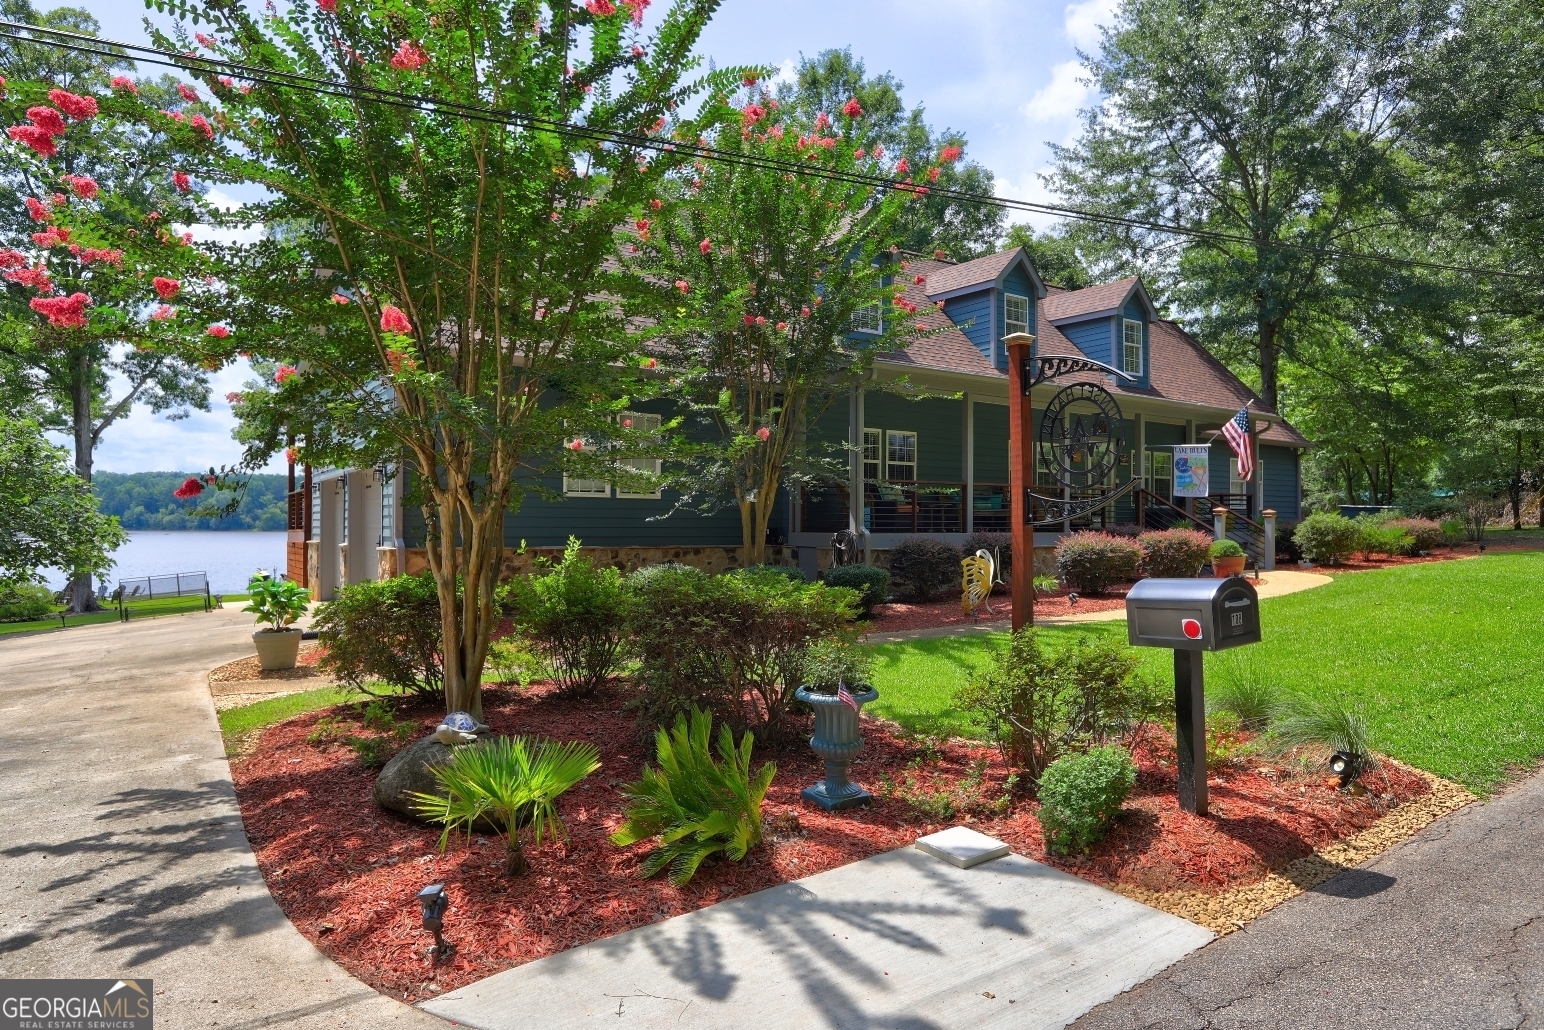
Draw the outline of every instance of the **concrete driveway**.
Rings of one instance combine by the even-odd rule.
[[[233,609],[0,639],[0,977],[153,977],[158,1028],[349,1027],[445,1027],[439,1019],[379,995],[318,953],[290,924],[268,893],[246,840],[205,678],[209,668],[252,653],[250,616]]]

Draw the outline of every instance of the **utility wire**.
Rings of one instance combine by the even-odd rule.
[[[146,63],[211,75],[225,75],[272,87],[287,87],[352,100],[364,99],[404,110],[444,112],[477,122],[532,129],[599,143],[659,152],[679,153],[700,159],[884,189],[917,192],[959,202],[1086,221],[1117,227],[1180,236],[1213,243],[1257,246],[1257,240],[1237,234],[941,187],[911,183],[886,176],[836,170],[773,157],[726,150],[698,143],[664,139],[645,134],[603,129],[526,114],[342,81],[268,69],[220,58],[173,52],[0,19],[0,38],[122,61],[129,56]],[[1532,280],[1532,274],[1291,243],[1273,243],[1268,249],[1474,275]]]

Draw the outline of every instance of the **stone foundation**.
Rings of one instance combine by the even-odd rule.
[[[581,547],[581,554],[591,558],[599,567],[614,567],[625,573],[646,566],[671,562],[695,567],[711,575],[743,567],[740,546],[666,547]],[[499,579],[504,581],[540,570],[539,561],[556,563],[563,557],[564,547],[527,548],[522,552],[506,551]],[[798,548],[784,546],[770,546],[766,548],[768,564],[797,565]],[[406,552],[406,574],[416,574],[428,568],[427,553],[423,548],[408,548]]]

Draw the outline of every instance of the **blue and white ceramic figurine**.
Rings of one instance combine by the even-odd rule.
[[[431,739],[446,745],[464,744],[476,742],[479,738],[479,734],[490,729],[487,725],[479,722],[467,713],[458,711],[449,713],[431,735]]]

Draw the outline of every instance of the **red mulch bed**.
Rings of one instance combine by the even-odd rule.
[[[1440,548],[1424,555],[1410,556],[1366,556],[1356,555],[1338,564],[1306,567],[1298,566],[1297,570],[1329,574],[1334,573],[1368,571],[1404,565],[1437,562],[1476,557],[1482,553],[1478,544],[1465,543],[1448,547]],[[1488,547],[1487,550],[1532,550],[1537,548],[1527,545]],[[1292,568],[1284,564],[1282,568]]]
[[[896,602],[876,606],[867,632],[880,634],[908,630],[970,625],[974,622],[1006,621],[1012,618],[1013,598],[1009,593],[995,594],[990,598],[992,611],[981,608],[978,620],[973,620],[963,612],[959,598],[924,603]],[[1036,593],[1034,611],[1036,618],[1054,617],[1124,608],[1124,598],[1130,583],[1111,587],[1108,594],[1098,597],[1080,595],[1075,605],[1069,601],[1069,591],[1061,590],[1052,594]]]
[[[1395,766],[1373,779],[1372,792],[1355,798],[1334,789],[1334,779],[1243,759],[1211,774],[1211,817],[1182,814],[1175,805],[1174,743],[1155,730],[1138,746],[1139,783],[1117,827],[1086,859],[1046,858],[1034,802],[1018,798],[1003,816],[986,807],[950,818],[922,815],[904,794],[956,790],[974,762],[986,762],[979,795],[989,802],[1002,796],[1007,771],[994,750],[983,745],[907,738],[886,724],[865,719],[866,749],[855,764],[854,776],[881,796],[871,808],[831,816],[799,800],[798,791],[822,776],[820,764],[801,737],[780,748],[757,747],[757,759],[777,761],[778,773],[765,806],[770,836],[740,864],[709,861],[685,889],[637,875],[646,844],[620,850],[606,839],[621,820],[620,786],[635,778],[651,752],[623,707],[627,691],[617,685],[587,701],[563,700],[543,686],[526,693],[494,688],[485,693],[486,717],[495,730],[595,742],[604,768],[561,799],[570,839],[526,848],[532,871],[517,881],[503,876],[503,843],[491,835],[455,840],[441,857],[437,831],[379,809],[369,799],[375,773],[358,767],[349,748],[306,740],[319,717],[351,712],[347,707],[303,715],[268,729],[232,770],[245,826],[268,887],[290,919],[317,947],[376,989],[410,1000],[468,983],[507,968],[648,923],[907,845],[922,835],[963,820],[1011,844],[1016,851],[1101,883],[1134,882],[1150,889],[1222,889],[1248,882],[1370,824],[1396,803],[1426,792],[1425,780]],[[458,947],[452,961],[431,968],[414,896],[426,883],[448,883],[452,900],[446,934]],[[400,710],[426,733],[438,721],[440,710],[414,700]],[[912,786],[884,797],[886,779]]]

